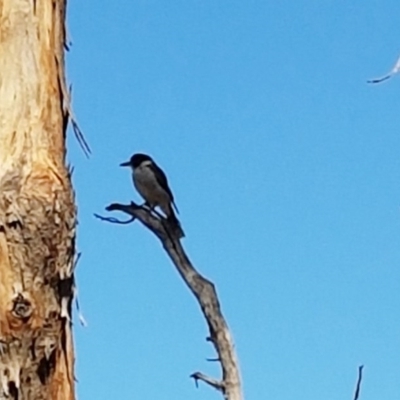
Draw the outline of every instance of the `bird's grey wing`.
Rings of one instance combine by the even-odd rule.
[[[169,187],[168,181],[166,176],[162,169],[158,167],[158,165],[153,162],[150,166],[150,167],[154,174],[158,183],[167,193],[170,197],[172,202],[174,201],[173,195]]]
[[[167,193],[170,197],[172,203],[176,211],[179,213],[178,209],[174,201],[173,193],[170,189],[167,178],[165,174],[161,168],[155,163],[153,162],[150,166],[159,184]]]

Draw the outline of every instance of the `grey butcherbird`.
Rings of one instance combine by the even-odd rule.
[[[158,166],[151,157],[145,154],[137,153],[132,156],[129,161],[120,164],[120,166],[127,167],[131,167],[134,186],[145,201],[145,204],[149,206],[152,209],[159,206],[172,226],[176,229],[176,233],[179,237],[183,237],[184,233],[181,227],[180,223],[175,214],[173,207],[178,213],[178,210],[175,204],[173,195],[169,187],[167,178],[164,172]]]

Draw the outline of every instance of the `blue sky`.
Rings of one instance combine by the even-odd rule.
[[[186,234],[184,245],[197,268],[217,285],[224,313],[235,337],[246,399],[352,399],[359,364],[365,364],[361,400],[399,399],[400,341],[400,85],[399,77],[377,86],[366,85],[366,80],[387,73],[400,53],[399,1],[327,1],[273,1],[122,0],[117,2],[89,0],[69,3],[68,24],[73,44],[67,60],[69,81],[73,84],[74,110],[94,154],[88,162],[71,134],[68,140],[68,159],[75,167],[74,180],[79,210],[79,250],[84,253],[77,269],[81,307],[90,326],[85,329],[75,326],[79,399],[139,398],[144,399],[217,399],[221,396],[206,385],[196,389],[188,375],[197,370],[218,377],[218,366],[205,360],[215,354],[205,339],[208,330],[196,303],[153,236],[140,225],[117,226],[100,222],[92,216],[111,202],[140,201],[132,187],[128,171],[118,167],[135,152],[147,152],[167,171]]]

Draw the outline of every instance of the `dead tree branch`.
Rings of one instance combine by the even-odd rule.
[[[108,211],[120,211],[125,213],[138,220],[158,237],[161,242],[163,247],[183,279],[198,301],[209,328],[209,337],[214,346],[221,364],[222,374],[222,380],[217,380],[209,377],[199,372],[195,372],[191,376],[196,382],[200,380],[208,384],[218,390],[223,394],[225,400],[242,400],[241,386],[238,361],[236,355],[232,338],[226,322],[222,314],[214,284],[202,276],[194,267],[185,252],[179,240],[168,227],[165,220],[160,218],[152,213],[147,209],[133,203],[126,205],[114,203],[110,205],[105,209]],[[103,216],[101,220],[105,220]]]
[[[358,400],[359,398],[360,391],[361,387],[362,377],[362,372],[364,367],[362,364],[358,369],[358,378],[356,386],[356,388],[353,400]]]

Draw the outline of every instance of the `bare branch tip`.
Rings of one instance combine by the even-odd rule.
[[[69,111],[69,114],[72,127],[76,138],[82,150],[87,158],[89,159],[92,153],[92,152],[79,126],[72,113],[72,111]]]
[[[136,218],[134,217],[128,220],[120,220],[116,218],[112,217],[105,217],[99,214],[95,213],[92,215],[98,219],[102,221],[118,224],[128,224],[133,222]],[[106,209],[107,211],[111,211],[113,210],[108,210],[108,206]]]
[[[380,78],[367,80],[367,83],[370,84],[376,84],[381,83],[389,79],[390,77],[391,79],[391,75],[390,75]]]
[[[365,365],[360,365],[358,368],[358,378],[357,380],[355,392],[353,400],[358,400],[359,398],[361,387],[362,377],[362,373],[364,366]]]

